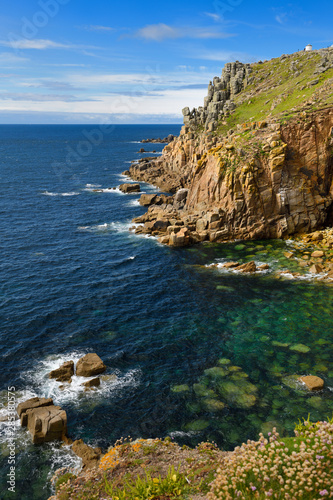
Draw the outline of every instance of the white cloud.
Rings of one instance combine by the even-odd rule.
[[[101,47],[70,44],[66,44],[55,42],[51,40],[45,39],[35,39],[31,40],[23,38],[21,39],[13,40],[9,41],[5,40],[0,40],[0,46],[9,47],[13,49],[23,50],[30,49],[36,50],[55,49],[99,49]]]
[[[239,60],[243,62],[254,62],[259,59],[247,53],[240,52],[236,52],[219,50],[217,51],[197,51],[190,55],[191,58],[196,59],[200,59],[214,61],[219,61],[222,65],[222,63],[234,61]]]
[[[165,39],[173,39],[181,37],[181,30],[174,28],[162,23],[152,25],[148,25],[143,28],[139,29],[136,33],[136,37],[141,38],[148,40],[161,41]]]
[[[88,26],[83,26],[83,30],[84,29],[88,31],[114,31],[114,28],[106,26],[98,25],[90,25]]]
[[[90,96],[90,100],[83,100],[66,101],[63,96],[45,96],[38,101],[26,94],[26,100],[19,100],[25,96],[20,94],[16,99],[10,99],[9,94],[7,99],[1,101],[1,111],[20,111],[58,113],[73,113],[114,114],[141,115],[143,120],[146,115],[155,115],[160,114],[181,116],[181,109],[187,105],[192,108],[202,105],[204,97],[206,93],[204,89],[184,89],[182,90],[172,90],[164,91],[162,96],[147,95],[139,96],[135,95],[131,96],[103,95]]]
[[[27,58],[22,57],[18,56],[13,53],[7,52],[2,52],[4,53],[0,53],[0,64],[4,65],[5,64],[12,64],[21,63],[29,61],[29,59]]]
[[[162,23],[152,25],[148,25],[136,31],[134,36],[142,39],[161,42],[166,39],[191,38],[194,39],[219,39],[228,38],[234,36],[233,34],[226,33],[218,31],[215,29],[203,27],[185,27],[175,28]]]
[[[216,13],[212,13],[206,12],[205,15],[211,18],[215,21],[217,21],[215,22],[221,21],[221,16]]]
[[[38,39],[33,40],[23,39],[18,40],[6,41],[0,41],[0,46],[10,47],[14,49],[34,49],[41,50],[51,48],[70,48],[70,46],[51,41],[52,40]]]
[[[83,102],[94,100],[89,98],[80,99],[75,96],[71,95],[44,94],[23,93],[7,92],[2,92],[0,95],[0,100],[8,101],[21,101],[26,102],[30,101],[35,102],[80,102],[85,101]]]

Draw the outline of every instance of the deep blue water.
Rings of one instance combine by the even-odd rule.
[[[89,444],[107,447],[122,436],[149,437],[171,435],[180,442],[193,445],[205,439],[214,439],[219,445],[229,449],[247,438],[254,438],[267,422],[279,424],[283,432],[291,432],[295,421],[310,412],[318,420],[333,411],[332,325],[331,318],[333,295],[331,287],[306,281],[293,282],[276,280],[271,273],[249,277],[223,273],[204,266],[220,259],[258,260],[283,265],[286,242],[255,242],[221,245],[206,244],[189,249],[172,249],[159,245],[155,239],[137,236],[128,231],[132,218],[145,212],[137,201],[140,195],[123,195],[117,190],[107,190],[124,182],[121,172],[127,169],[131,160],[139,158],[140,139],[179,133],[180,126],[117,126],[101,132],[97,126],[0,126],[0,284],[1,322],[0,343],[1,363],[0,378],[3,402],[7,397],[7,386],[14,386],[18,401],[34,395],[50,396],[67,411],[70,437],[85,439]],[[1,442],[3,485],[1,498],[46,499],[51,492],[47,479],[51,470],[63,464],[76,465],[75,457],[57,445],[32,446],[26,431],[16,426],[16,494],[6,493],[7,449],[4,421]],[[107,374],[116,374],[118,379],[103,381],[101,390],[84,394],[75,380],[70,388],[62,391],[57,383],[47,378],[47,373],[66,360],[78,358],[88,352],[98,352],[108,367]],[[244,399],[250,387],[242,385],[245,378],[255,386],[255,404],[243,399],[228,399],[219,375],[204,371],[217,365],[220,358],[230,359],[229,366],[237,365],[240,376],[226,375]],[[325,378],[326,390],[318,395],[309,395],[282,377],[310,372]],[[217,390],[225,403],[224,409],[213,408]],[[311,349],[305,353],[289,349],[300,342]],[[163,145],[146,144],[145,149],[162,151]],[[156,188],[142,183],[142,192],[155,192]],[[211,392],[202,396],[202,387]],[[4,406],[1,415],[7,414]]]

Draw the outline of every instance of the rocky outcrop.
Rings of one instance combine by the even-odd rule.
[[[28,423],[27,411],[31,409],[39,408],[47,406],[53,405],[53,400],[50,398],[43,398],[35,397],[20,403],[17,407],[17,411],[19,418],[20,416],[21,424],[22,426],[26,427]]]
[[[97,467],[100,459],[101,453],[101,448],[93,448],[88,445],[84,443],[82,439],[80,439],[73,442],[72,446],[72,450],[78,457],[82,459],[83,467],[84,469],[88,469]]]
[[[17,408],[17,412],[21,420],[21,425],[27,427],[32,437],[33,444],[39,444],[59,439],[59,440],[63,440],[67,431],[67,416],[65,411],[59,406],[54,406],[52,398],[40,398],[36,397],[19,404]]]
[[[197,127],[199,125],[204,126],[205,129],[211,132],[216,129],[217,121],[228,114],[237,107],[233,101],[233,97],[244,89],[251,80],[250,76],[252,72],[251,64],[244,64],[238,61],[235,62],[226,64],[222,71],[221,77],[214,77],[213,82],[209,82],[208,89],[208,94],[205,98],[203,107],[195,108],[191,111],[187,106],[182,110],[185,126]]]
[[[106,366],[101,359],[96,353],[89,353],[84,356],[78,360],[76,367],[76,375],[78,376],[89,377],[97,375],[102,373],[106,370]]]
[[[150,138],[141,140],[141,143],[169,143],[173,141],[176,137],[174,135],[170,134],[168,136],[162,139],[160,137],[156,138]]]
[[[67,416],[65,411],[59,406],[52,405],[40,408],[31,409],[27,410],[28,424],[27,426],[32,438],[34,444],[39,444],[56,440],[62,440],[67,431]]]
[[[224,241],[234,239],[280,238],[297,233],[310,232],[322,227],[330,217],[333,197],[333,162],[332,147],[333,107],[322,111],[308,113],[282,125],[276,120],[267,121],[264,126],[260,123],[242,124],[226,137],[212,136],[205,133],[199,134],[196,140],[189,138],[189,134],[182,133],[178,139],[164,149],[162,158],[144,165],[144,180],[155,183],[160,187],[164,187],[167,178],[176,194],[173,209],[165,207],[162,215],[173,225],[172,219],[187,227],[190,243],[207,240],[214,241]],[[137,222],[153,221],[156,215],[161,219],[161,209],[152,205],[146,217]],[[141,171],[138,176],[138,164],[130,168],[131,177],[142,180]],[[244,147],[243,130],[251,132],[247,139],[246,151]],[[168,241],[173,245],[178,238],[171,237]],[[188,244],[188,239],[183,235],[184,245]],[[150,232],[154,234],[155,229],[152,224]],[[169,243],[164,237],[163,243]]]
[[[63,382],[71,382],[71,378],[74,374],[74,362],[72,361],[68,361],[63,364],[57,369],[54,370],[49,373],[49,378],[52,379],[56,379],[56,381]]]
[[[81,384],[82,385],[86,388],[88,389],[90,388],[94,388],[99,387],[101,382],[99,377],[97,377]]]
[[[124,193],[140,192],[140,184],[134,183],[124,183],[119,186],[119,190]]]

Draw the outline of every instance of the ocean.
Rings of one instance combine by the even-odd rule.
[[[14,395],[16,404],[35,395],[50,397],[67,411],[68,432],[72,439],[82,438],[90,445],[106,448],[122,437],[171,437],[177,442],[193,446],[204,440],[211,440],[227,450],[276,425],[283,434],[292,433],[295,423],[310,413],[313,419],[324,419],[333,412],[332,286],[305,278],[296,280],[276,279],[274,269],[293,266],[283,254],[293,245],[291,241],[236,242],[224,244],[206,243],[189,248],[174,249],[160,245],[156,239],[131,233],[132,219],[146,212],[137,202],[141,194],[122,194],[117,186],[129,180],[121,174],[132,161],[147,155],[137,153],[142,146],[153,156],[161,153],[163,144],[140,144],[141,139],[179,133],[180,125],[119,125],[102,129],[96,125],[1,126],[0,131],[0,286],[1,322],[0,421],[1,499],[45,500],[53,493],[49,480],[55,469],[63,466],[78,467],[80,462],[70,449],[57,443],[33,446],[26,430],[15,423],[13,441],[8,430],[8,387]],[[76,360],[89,352],[96,352],[107,365],[106,377],[98,390],[85,392],[77,379],[63,391],[58,382],[48,379],[48,373],[66,360]],[[224,271],[211,265],[231,260],[245,262],[253,259],[258,263],[270,263],[270,270],[251,276]],[[295,375],[316,374],[325,380],[325,390],[316,394],[308,393],[296,382]],[[15,442],[15,493],[8,491],[10,446]],[[141,182],[141,192],[158,193],[156,187]]]

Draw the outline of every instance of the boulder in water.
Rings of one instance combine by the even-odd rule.
[[[95,353],[89,353],[84,356],[77,361],[76,372],[77,376],[89,377],[97,375],[104,372],[107,368],[99,356]]]
[[[64,363],[59,367],[60,368],[54,370],[49,373],[49,378],[52,379],[56,378],[55,379],[60,382],[64,382],[68,381],[69,382],[74,374],[74,362],[72,361],[68,361]]]
[[[28,410],[43,407],[49,406],[53,405],[53,401],[52,398],[43,398],[35,397],[21,403],[17,406],[17,410],[18,416],[19,416],[21,421],[21,425],[25,427],[28,423],[27,412]]]
[[[312,391],[316,390],[320,390],[323,389],[324,385],[324,381],[320,377],[314,376],[308,375],[310,376],[303,376],[299,378],[300,381],[304,384],[305,384],[308,389]]]
[[[50,405],[52,406],[48,406],[28,409],[26,413],[27,415],[27,426],[32,438],[34,444],[40,444],[56,440],[62,440],[67,431],[67,416],[65,411],[59,406]]]

